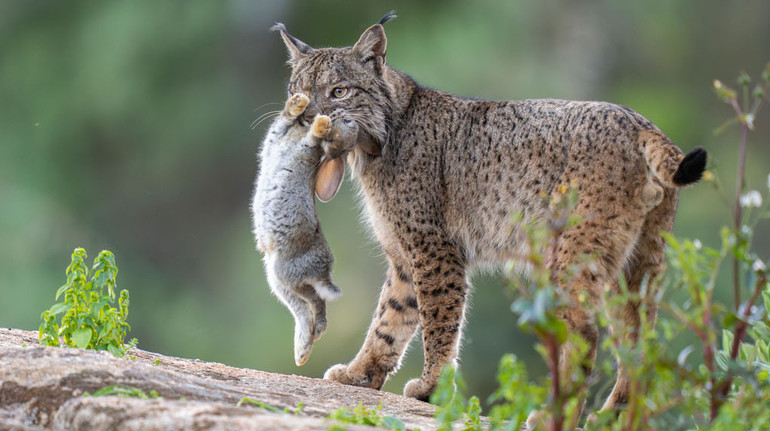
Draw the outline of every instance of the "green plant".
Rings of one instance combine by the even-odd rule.
[[[156,390],[151,390],[149,395],[140,389],[126,385],[110,385],[96,391],[92,394],[85,392],[83,396],[109,396],[130,397],[144,399],[153,399],[160,398]]]
[[[439,431],[451,431],[458,420],[462,421],[464,431],[478,431],[482,430],[481,409],[479,400],[476,396],[466,399],[463,394],[465,387],[464,381],[458,369],[452,366],[447,366],[443,371],[437,383],[437,388],[431,396],[430,402],[438,406],[435,416]]]
[[[239,400],[236,406],[239,407],[244,404],[248,404],[253,405],[261,409],[269,411],[274,413],[289,414],[300,415],[303,407],[303,403],[298,403],[297,407],[293,409],[287,407],[283,409],[276,407],[248,397],[244,397]]]
[[[127,290],[121,290],[117,309],[111,305],[115,300],[117,268],[114,255],[108,250],[101,251],[96,258],[90,272],[85,263],[87,255],[84,249],[78,248],[73,251],[71,263],[66,270],[67,282],[56,291],[57,302],[63,295],[63,300],[42,313],[39,334],[40,344],[48,346],[65,346],[96,350],[106,350],[118,357],[123,357],[128,350],[136,345],[136,338],[124,345],[123,340],[130,327],[127,322],[129,302],[129,294]],[[57,315],[62,315],[61,322],[57,323]]]
[[[356,407],[351,409],[347,408],[338,409],[330,413],[326,418],[346,423],[381,427],[396,431],[406,431],[406,426],[402,421],[392,416],[383,415],[381,405],[371,408],[366,407],[361,403]],[[332,426],[329,430],[345,429],[338,426]]]

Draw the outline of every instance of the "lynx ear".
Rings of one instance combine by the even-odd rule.
[[[313,48],[288,33],[283,23],[277,23],[270,29],[273,31],[279,31],[290,55],[289,65],[290,64],[296,63],[301,57],[310,52],[313,51]]]
[[[370,60],[375,59],[380,66],[385,63],[386,48],[387,44],[387,39],[382,25],[378,23],[368,28],[361,36],[353,47],[353,51],[359,54],[363,63]]]
[[[315,184],[315,191],[320,201],[326,203],[333,199],[340,188],[344,175],[345,163],[342,157],[337,157],[332,159],[327,158],[322,161],[317,174]]]

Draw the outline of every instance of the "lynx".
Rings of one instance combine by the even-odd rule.
[[[407,382],[403,394],[425,401],[434,390],[442,369],[457,358],[465,315],[469,269],[477,265],[501,264],[521,254],[520,229],[512,225],[513,214],[522,214],[524,223],[545,217],[548,209],[540,195],[574,183],[579,196],[575,212],[582,220],[560,236],[548,264],[558,281],[562,272],[588,254],[597,260],[561,285],[566,297],[560,315],[573,333],[579,334],[589,347],[581,371],[591,374],[599,337],[595,316],[605,289],[619,290],[618,276],[622,270],[631,291],[638,291],[644,279],[654,279],[664,268],[664,242],[659,232],[672,229],[679,188],[699,180],[706,165],[706,151],[697,147],[686,155],[652,123],[629,108],[608,103],[559,100],[488,101],[465,99],[418,85],[412,78],[386,64],[387,39],[382,25],[394,16],[390,14],[364,32],[352,47],[315,49],[287,33],[282,24],[277,27],[288,50],[291,71],[288,94],[305,93],[311,100],[302,118],[307,122],[317,115],[341,109],[358,123],[358,141],[339,156],[359,185],[367,220],[388,261],[387,276],[363,346],[351,362],[330,367],[324,378],[346,384],[379,389],[399,367],[403,355],[417,328],[421,329],[425,360],[421,377]],[[630,385],[621,363],[615,385],[603,408],[612,408],[626,401]],[[621,309],[608,310],[622,317],[632,340],[640,320],[638,303],[629,303]],[[655,319],[654,308],[647,319]]]
[[[318,115],[309,127],[301,125],[297,120],[311,100],[303,94],[295,94],[287,100],[284,109],[271,125],[262,146],[260,168],[252,204],[254,231],[258,249],[263,253],[268,282],[273,292],[290,310],[295,320],[294,354],[297,366],[307,362],[314,342],[318,340],[327,328],[326,301],[339,297],[342,291],[331,281],[332,253],[322,234],[316,213],[313,194],[313,184],[333,184],[323,176],[336,170],[324,169],[325,174],[316,171],[322,157],[332,146],[356,142],[358,127],[352,120],[338,115],[340,110],[328,116]],[[315,190],[321,200],[328,200],[336,191],[317,186]]]

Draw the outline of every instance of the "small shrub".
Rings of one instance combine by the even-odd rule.
[[[73,251],[71,263],[66,270],[67,283],[58,289],[55,299],[58,301],[63,295],[63,300],[42,313],[39,334],[40,344],[47,346],[64,346],[95,350],[106,350],[118,357],[123,357],[128,350],[136,345],[136,338],[124,345],[123,340],[130,327],[127,322],[129,302],[129,294],[127,290],[121,290],[117,309],[111,305],[115,300],[117,268],[114,255],[109,251],[105,250],[99,253],[90,271],[84,262],[87,256],[85,249],[78,248]],[[62,315],[60,324],[57,320],[58,315]]]
[[[329,414],[326,418],[345,423],[380,427],[396,431],[406,431],[406,426],[402,421],[392,416],[383,415],[381,404],[373,408],[368,408],[361,403],[356,408],[344,408],[338,409]],[[329,430],[337,430],[344,429],[343,427],[333,426]]]

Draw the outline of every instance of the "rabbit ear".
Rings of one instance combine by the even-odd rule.
[[[325,203],[334,198],[340,187],[344,175],[345,163],[342,157],[337,157],[331,159],[327,158],[322,161],[317,174],[315,184],[315,191],[320,201]]]

